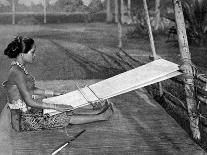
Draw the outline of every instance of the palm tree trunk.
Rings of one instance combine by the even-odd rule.
[[[115,2],[114,6],[115,4],[115,23],[118,23],[118,0],[114,0]]]
[[[132,22],[131,9],[131,0],[128,0],[128,15],[129,19],[128,24],[131,24]]]
[[[160,21],[160,0],[155,0],[155,28],[153,29],[158,30],[159,29]]]
[[[44,24],[48,23],[47,22],[46,15],[47,15],[47,11],[46,6],[47,8],[46,4],[47,6],[46,1],[47,0],[43,0],[44,13]]]
[[[190,125],[191,130],[194,138],[196,139],[200,139],[199,121],[199,117],[197,113],[197,104],[195,98],[195,94],[193,76],[193,71],[190,53],[189,50],[188,42],[186,33],[185,24],[184,20],[182,7],[181,2],[181,0],[173,0],[174,5],[175,19],[176,19],[178,38],[180,51],[182,62],[183,60],[183,65],[181,66],[185,74],[184,77],[185,75],[185,90],[187,105],[189,117]]]
[[[119,0],[121,1],[120,4],[120,9],[121,19],[121,23],[125,22],[124,21],[124,0]]]
[[[108,23],[112,22],[112,18],[111,7],[111,0],[107,0],[107,11],[106,9],[107,13],[107,21]]]
[[[12,0],[12,24],[15,24],[15,0]]]
[[[118,47],[121,48],[123,47],[123,45],[122,38],[123,40],[122,35],[122,13],[123,9],[122,11],[123,7],[122,9],[123,5],[122,7],[123,1],[124,0],[120,0],[118,4],[118,38],[119,44],[118,42]]]

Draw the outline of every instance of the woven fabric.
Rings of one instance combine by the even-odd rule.
[[[22,113],[20,117],[21,117],[20,121],[21,131],[25,131],[40,130],[49,129],[60,128],[68,126],[70,122],[70,119],[72,115],[72,113],[65,112],[51,116],[47,115],[43,115],[41,111],[34,113]]]
[[[14,103],[8,105],[10,109],[16,109],[16,110],[20,109],[20,130],[23,131],[30,131],[39,130],[50,129],[66,127],[70,122],[70,117],[72,116],[72,112],[66,112],[60,113],[52,116],[46,115],[48,114],[43,115],[43,110],[41,109],[31,108],[27,106],[26,105],[24,101],[20,100],[19,100]]]

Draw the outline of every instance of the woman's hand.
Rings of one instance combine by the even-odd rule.
[[[57,96],[62,95],[68,92],[62,91],[63,92],[54,91],[53,96]]]
[[[74,109],[71,105],[57,104],[55,104],[55,108],[54,109],[58,111],[65,112],[66,111],[70,111]]]

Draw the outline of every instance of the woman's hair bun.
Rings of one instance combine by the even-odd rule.
[[[8,56],[10,58],[16,58],[21,52],[22,54],[23,48],[23,44],[22,42],[23,38],[22,36],[18,36],[16,37],[15,37],[13,41],[9,43],[7,47],[4,51],[4,54]]]

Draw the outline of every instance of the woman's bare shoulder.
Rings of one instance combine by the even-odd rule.
[[[15,81],[20,78],[20,79],[24,79],[24,71],[20,68],[17,66],[12,66],[9,71],[8,80]]]

